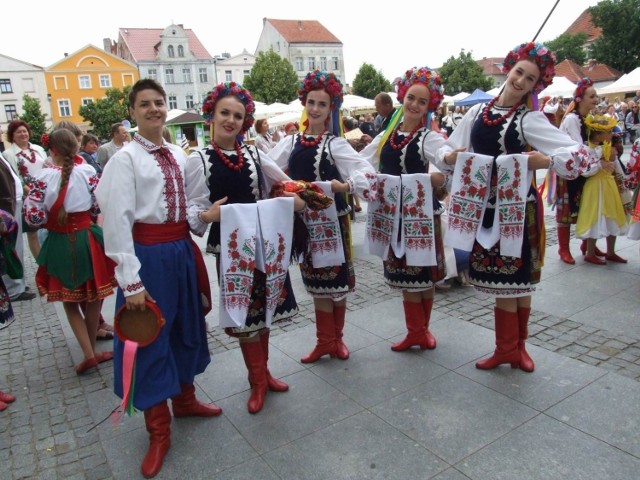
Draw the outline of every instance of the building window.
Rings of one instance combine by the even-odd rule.
[[[324,71],[328,70],[327,69],[327,57],[320,57],[320,69]]]
[[[103,88],[109,88],[112,86],[111,83],[111,76],[108,74],[101,74],[99,78],[100,78],[100,87]]]
[[[148,69],[147,78],[155,80],[157,80],[157,71],[155,68],[151,69],[152,68]]]
[[[186,110],[194,108],[194,106],[193,95],[186,95]]]
[[[70,117],[71,115],[70,101],[68,100],[58,100],[58,104],[59,116],[62,117]]]
[[[202,83],[206,83],[208,82],[208,78],[207,69],[205,68],[199,68],[199,74],[200,82]]]
[[[12,87],[10,79],[0,79],[0,93],[13,93]]]
[[[244,70],[243,73],[243,83],[244,81],[245,79],[246,81],[246,78],[250,76],[250,70]]]
[[[174,47],[171,45],[169,45],[168,48],[168,56],[172,58],[175,57]]]
[[[182,45],[179,45],[178,48],[178,57],[184,57],[184,49]]]
[[[80,75],[79,78],[79,88],[82,89],[90,89],[91,87],[91,79],[89,75]]]
[[[192,82],[191,75],[191,69],[189,68],[184,68],[183,71],[183,78],[185,83],[190,83]]]
[[[315,57],[308,57],[308,69],[309,71],[313,71],[315,68]]]
[[[339,69],[338,64],[338,57],[332,57],[331,62],[331,68],[333,71],[337,71]]]
[[[168,97],[169,103],[169,109],[177,109],[177,98],[175,95],[171,95]]]
[[[7,121],[7,122],[11,122],[13,120],[18,119],[17,111],[15,105],[5,105],[5,110]]]
[[[296,57],[295,60],[295,67],[296,71],[302,71],[304,70],[304,66],[303,57]]]
[[[232,71],[230,70],[225,70],[225,81],[229,82],[232,81]]]
[[[169,68],[165,70],[165,82],[168,84],[173,84],[174,82],[174,72],[172,68]]]
[[[86,106],[92,103],[93,103],[93,98],[88,97],[86,98],[82,98],[82,100],[81,101],[83,106]]]

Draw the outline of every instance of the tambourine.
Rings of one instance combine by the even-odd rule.
[[[136,343],[141,347],[147,346],[157,338],[162,328],[166,322],[157,304],[147,300],[145,310],[128,310],[125,303],[116,313],[114,320],[114,329],[120,340],[124,342],[128,340]]]

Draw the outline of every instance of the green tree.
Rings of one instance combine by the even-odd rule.
[[[592,50],[592,57],[601,62],[627,73],[633,70],[640,65],[640,0],[603,0],[595,6],[589,8],[593,24],[602,29],[602,36],[593,43]]]
[[[354,94],[370,99],[374,99],[376,95],[382,92],[387,92],[391,91],[391,84],[380,71],[376,71],[373,65],[367,63],[363,63],[360,68],[353,81],[352,90]]]
[[[30,127],[32,131],[30,142],[35,144],[42,145],[40,140],[42,135],[46,130],[45,115],[42,113],[39,99],[37,99],[25,94],[23,97],[23,113],[19,115],[19,119],[27,123]]]
[[[493,87],[493,80],[484,75],[482,67],[472,58],[471,52],[466,53],[462,48],[458,57],[451,56],[443,65],[440,69],[439,72],[447,95],[454,95],[463,91],[472,92],[477,88],[485,91]]]
[[[110,137],[112,124],[127,119],[131,122],[133,127],[135,125],[129,115],[128,104],[128,97],[131,87],[127,85],[124,89],[112,88],[106,90],[105,97],[94,102],[91,102],[86,105],[80,106],[79,113],[82,117],[92,125],[93,133],[104,140]]]
[[[291,64],[288,60],[283,58],[271,49],[268,52],[260,51],[248,77],[246,77],[242,85],[250,91],[255,100],[270,104],[275,102],[284,103],[288,103],[297,97],[298,78]]]
[[[588,38],[587,34],[582,32],[576,34],[572,34],[565,32],[556,38],[545,43],[548,48],[556,54],[557,60],[559,62],[568,59],[580,65],[584,65],[586,63],[587,57],[584,47],[585,42]]]

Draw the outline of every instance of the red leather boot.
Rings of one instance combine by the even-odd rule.
[[[248,369],[251,388],[251,393],[247,405],[249,413],[257,413],[263,408],[268,386],[266,371],[266,364],[261,341],[246,342],[240,342],[240,346],[247,369]]]
[[[336,350],[336,354],[339,359],[344,360],[349,359],[350,353],[346,345],[342,340],[343,336],[343,332],[345,321],[346,309],[346,305],[334,305],[334,310],[333,314],[334,316],[335,334]]]
[[[519,335],[518,348],[520,352],[520,369],[526,372],[533,372],[535,367],[534,363],[525,348],[525,341],[528,337],[528,324],[531,308],[518,307]]]
[[[264,329],[260,335],[260,340],[264,357],[267,382],[269,390],[276,392],[284,392],[288,390],[289,386],[284,382],[273,377],[270,373],[268,368],[269,350],[269,343],[270,329]]]
[[[323,356],[328,354],[332,357],[337,356],[337,351],[335,333],[334,316],[334,312],[326,312],[318,310],[315,311],[316,319],[316,327],[317,343],[313,351],[309,354],[301,359],[301,363],[314,363]]]
[[[425,326],[427,338],[427,349],[435,349],[437,345],[436,339],[433,335],[429,330],[429,326],[432,310],[434,299],[432,298],[422,298],[422,304],[425,317]]]
[[[141,472],[145,478],[151,478],[157,475],[160,471],[166,454],[170,447],[170,431],[171,415],[166,401],[165,401],[145,410],[144,413],[146,428],[149,433],[149,447],[141,466]]]
[[[521,355],[518,348],[519,336],[519,321],[517,312],[509,312],[498,308],[494,308],[495,322],[496,350],[492,356],[475,364],[478,369],[493,369],[499,365],[507,363],[511,364],[512,368],[518,368],[521,359]]]
[[[192,384],[181,384],[181,394],[172,398],[172,408],[174,417],[186,417],[193,416],[208,417],[220,415],[223,412],[221,408],[213,404],[208,404],[198,401],[195,394],[195,386]]]
[[[399,352],[404,351],[414,346],[419,346],[422,350],[429,348],[429,344],[425,328],[425,316],[422,303],[414,303],[405,301],[403,302],[405,317],[405,321],[408,332],[404,340],[392,345],[391,350]]]
[[[570,226],[558,225],[557,232],[559,247],[558,253],[562,261],[568,264],[575,264],[575,261],[571,254],[569,245],[570,241]]]

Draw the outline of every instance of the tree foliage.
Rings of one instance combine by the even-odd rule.
[[[31,137],[29,141],[32,143],[40,145],[41,144],[40,140],[42,135],[46,130],[45,116],[41,109],[40,100],[25,94],[23,97],[23,113],[19,115],[19,119],[24,121],[29,125],[32,131]]]
[[[129,114],[128,103],[128,97],[131,87],[127,86],[122,89],[114,88],[107,89],[105,93],[105,97],[94,102],[84,105],[79,108],[79,114],[92,125],[93,133],[102,139],[106,139],[110,137],[111,131],[111,125],[126,119],[135,125]]]
[[[478,88],[485,91],[493,87],[493,79],[484,75],[482,67],[472,58],[471,52],[465,53],[463,48],[457,58],[452,56],[444,63],[439,72],[447,95],[455,95],[463,91],[472,92]]]
[[[584,44],[588,37],[586,33],[582,32],[576,34],[572,34],[565,32],[556,38],[545,43],[548,48],[556,54],[557,60],[558,63],[566,59],[568,59],[579,65],[584,65],[587,59],[587,55],[584,49]]]
[[[611,66],[626,73],[630,72],[640,65],[640,0],[604,0],[589,9],[593,24],[602,29],[602,36],[593,43],[592,50],[592,55],[597,61]]]
[[[298,78],[291,64],[288,60],[283,58],[271,49],[268,52],[260,51],[248,77],[246,77],[242,85],[250,91],[255,100],[270,104],[275,102],[288,103],[297,98]]]
[[[380,71],[376,71],[373,65],[367,63],[363,63],[360,68],[354,79],[352,87],[353,94],[367,98],[374,99],[376,95],[382,92],[388,92],[392,90],[391,84]]]

